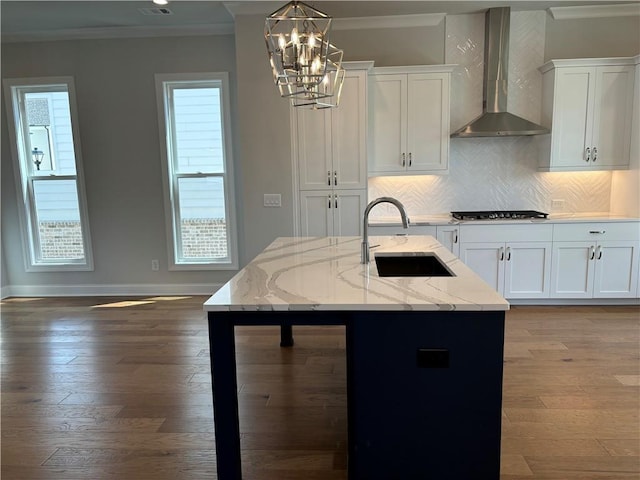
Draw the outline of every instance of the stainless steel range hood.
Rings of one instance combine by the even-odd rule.
[[[510,17],[510,7],[488,9],[486,15],[483,96],[483,113],[466,125],[451,134],[451,137],[482,137],[515,136],[547,134],[549,129],[507,112],[508,68]]]

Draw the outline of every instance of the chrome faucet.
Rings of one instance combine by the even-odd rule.
[[[409,225],[409,220],[404,207],[401,202],[394,198],[390,197],[380,197],[370,202],[365,209],[363,217],[363,239],[361,245],[361,264],[367,264],[370,260],[370,255],[368,237],[368,218],[370,210],[376,205],[380,203],[390,203],[396,206],[401,215],[403,227],[406,229]]]

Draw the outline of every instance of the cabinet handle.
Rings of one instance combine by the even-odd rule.
[[[590,147],[587,147],[586,149],[586,153],[585,158],[586,162],[589,162],[591,159],[591,151]]]
[[[412,165],[412,154],[413,153],[409,152],[409,162],[408,164],[410,168]]]
[[[602,257],[602,248],[603,247],[599,246],[597,248],[597,258],[599,261]]]
[[[510,247],[508,247],[506,248],[507,256],[507,261],[510,261],[511,257],[511,252]]]
[[[590,260],[593,260],[595,257],[595,250],[594,246],[591,246],[590,249]]]
[[[334,185],[337,186],[337,171],[334,171]]]
[[[328,186],[331,186],[331,173],[329,170],[327,173],[327,181]]]
[[[335,205],[336,210],[338,207],[338,199],[337,195],[338,194],[334,195]]]
[[[500,247],[500,261],[503,261],[504,259],[504,247]]]
[[[456,244],[458,243],[458,229],[455,229],[454,232],[454,238],[453,243]]]
[[[597,148],[595,147],[593,147],[593,156],[592,160],[594,163],[597,159]]]
[[[601,230],[597,231],[595,230],[589,231],[590,234],[605,234],[606,231],[605,230]]]
[[[328,195],[328,207],[330,210],[331,206],[331,195]]]
[[[402,153],[402,166],[405,167],[406,165],[406,157],[405,153]]]

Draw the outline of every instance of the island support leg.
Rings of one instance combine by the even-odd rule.
[[[294,341],[292,331],[292,324],[286,321],[281,321],[281,336],[280,347],[291,347],[294,345]]]
[[[234,325],[232,318],[233,313],[223,312],[208,312],[210,355],[212,378],[213,404],[216,448],[217,478],[221,480],[242,480],[237,388]]]

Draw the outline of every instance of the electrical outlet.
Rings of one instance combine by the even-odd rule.
[[[264,194],[264,206],[267,207],[280,207],[282,206],[281,201],[281,194]]]
[[[154,258],[151,262],[151,267],[152,271],[159,271],[159,260],[155,259]]]
[[[565,203],[565,199],[554,199],[553,198],[551,207],[553,212],[559,212],[564,210]]]

